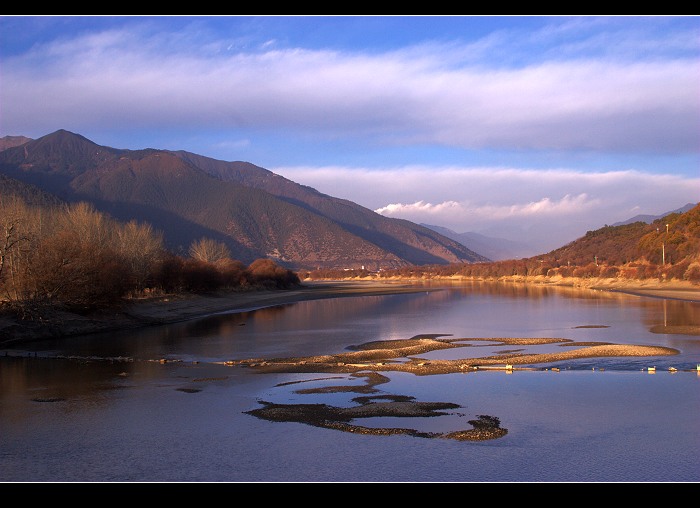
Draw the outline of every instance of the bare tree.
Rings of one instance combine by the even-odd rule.
[[[40,209],[27,206],[23,200],[14,196],[0,196],[0,258],[0,289],[5,300],[15,300],[21,297],[21,288],[27,273],[27,265],[35,250],[35,245],[40,232],[42,214]]]
[[[231,257],[230,251],[226,245],[206,237],[193,242],[189,249],[189,253],[192,258],[201,261],[212,264]]]
[[[80,242],[90,244],[98,251],[111,248],[114,243],[114,235],[116,228],[111,220],[104,214],[96,210],[94,205],[83,202],[69,205],[64,214],[60,216],[61,222],[58,228],[70,231],[75,233]]]
[[[126,273],[119,257],[109,248],[96,249],[91,242],[80,241],[76,232],[63,230],[42,240],[39,245],[37,256],[35,256],[30,280],[33,300],[40,303],[58,303],[75,310],[87,310],[112,305],[118,302],[128,287]]]
[[[3,217],[4,221],[1,225],[3,235],[0,239],[0,282],[3,277],[3,272],[5,265],[5,260],[16,245],[23,241],[28,241],[27,237],[22,235],[20,228],[21,224],[21,219],[18,217]]]
[[[128,271],[132,274],[135,289],[140,290],[144,289],[157,264],[162,258],[164,251],[164,242],[162,233],[154,231],[150,224],[140,224],[135,221],[131,221],[117,229],[115,247],[115,252],[119,255]]]

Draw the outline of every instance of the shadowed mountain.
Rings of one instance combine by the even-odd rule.
[[[263,190],[291,204],[299,206],[339,224],[343,229],[407,260],[412,264],[421,264],[440,263],[444,260],[461,257],[468,262],[487,261],[485,257],[467,248],[461,244],[431,229],[406,220],[385,217],[348,200],[332,197],[307,186],[301,185],[265,169],[246,162],[225,162],[178,150],[175,154],[208,173],[224,181],[236,182],[252,188]]]
[[[18,198],[24,203],[31,206],[44,207],[49,207],[58,206],[64,202],[53,194],[44,191],[33,185],[28,184],[0,173],[0,200],[7,198]]]
[[[371,270],[419,264],[442,264],[486,260],[457,242],[422,226],[407,221],[384,217],[347,200],[337,199],[296,183],[250,163],[221,161],[186,152],[150,149],[140,150],[123,150],[98,145],[80,135],[60,130],[52,134],[0,152],[0,173],[48,192],[67,202],[85,201],[120,220],[146,222],[164,233],[166,245],[175,251],[185,251],[193,241],[205,236],[226,243],[233,257],[247,264],[260,257],[267,257],[292,268],[365,268]]]

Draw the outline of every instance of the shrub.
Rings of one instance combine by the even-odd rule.
[[[195,293],[201,293],[213,291],[219,289],[222,284],[222,278],[220,273],[213,264],[194,259],[187,259],[183,262],[182,271],[183,290]]]
[[[261,285],[265,287],[288,288],[300,283],[298,275],[292,271],[279,266],[272,260],[264,258],[260,258],[252,262],[247,269],[247,276],[252,284]]]
[[[700,282],[700,263],[696,262],[692,262],[688,267],[684,275],[684,279],[696,283]]]

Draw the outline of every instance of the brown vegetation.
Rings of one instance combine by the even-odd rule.
[[[33,206],[16,196],[0,196],[0,310],[10,311],[24,319],[42,319],[49,310],[61,309],[81,313],[119,306],[129,296],[164,293],[202,293],[226,289],[261,287],[288,288],[298,284],[299,280],[294,272],[280,267],[270,260],[256,260],[248,267],[228,257],[225,246],[207,238],[202,238],[191,246],[192,257],[184,258],[164,249],[163,236],[149,225],[133,221],[123,224],[98,211],[91,205],[83,202],[70,205]]]

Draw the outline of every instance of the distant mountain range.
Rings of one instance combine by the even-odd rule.
[[[62,129],[35,140],[18,135],[0,139],[0,196],[10,194],[31,196],[33,202],[62,200],[69,203],[83,201],[119,220],[146,222],[163,233],[167,248],[185,254],[193,241],[206,237],[226,243],[233,257],[247,264],[258,258],[269,258],[292,269],[342,268],[364,268],[371,270],[416,265],[482,262],[490,260],[459,242],[428,227],[405,220],[385,217],[350,201],[329,196],[247,162],[226,162],[187,152],[152,149],[130,150],[101,146],[80,135]]]
[[[521,242],[500,238],[491,237],[473,232],[458,233],[450,229],[435,225],[421,224],[431,229],[466,246],[472,250],[478,252],[492,261],[496,261],[510,259],[518,259],[538,255],[541,251],[534,247]]]
[[[694,203],[688,203],[682,207],[659,215],[637,215],[631,218],[624,221],[618,222],[611,225],[616,226],[631,224],[637,222],[643,222],[649,224],[655,221],[673,213],[684,213],[694,208],[697,205]]]

